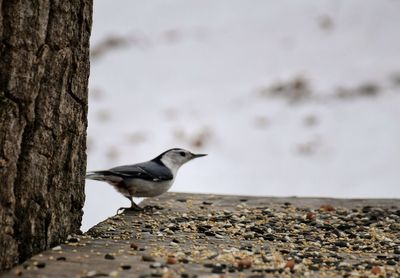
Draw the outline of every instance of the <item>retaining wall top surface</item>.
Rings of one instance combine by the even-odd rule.
[[[92,277],[101,276],[124,277],[250,277],[274,277],[278,276],[299,277],[330,277],[383,275],[396,277],[400,275],[400,199],[364,199],[284,198],[227,196],[175,193],[168,193],[156,198],[147,200],[140,206],[145,206],[145,210],[140,212],[127,211],[122,214],[111,217],[92,228],[85,235],[73,236],[64,244],[37,255],[3,275],[5,277]]]

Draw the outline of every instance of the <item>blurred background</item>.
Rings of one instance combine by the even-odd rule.
[[[400,2],[391,0],[278,1],[194,0],[113,1],[95,0],[91,47],[91,69],[89,98],[88,171],[145,161],[170,148],[180,147],[210,155],[183,165],[171,191],[251,195],[286,196],[314,196],[351,198],[400,197]],[[83,231],[114,213],[120,206],[129,206],[129,201],[104,182],[87,181],[83,225]]]

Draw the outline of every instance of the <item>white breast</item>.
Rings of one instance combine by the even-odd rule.
[[[124,182],[128,186],[128,190],[131,194],[131,196],[136,197],[154,197],[162,194],[168,191],[171,187],[174,181],[174,179],[167,181],[159,182],[155,182],[138,179],[133,179]]]

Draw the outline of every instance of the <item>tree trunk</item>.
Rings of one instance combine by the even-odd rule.
[[[79,232],[84,201],[84,179],[86,163],[87,91],[89,71],[89,40],[92,17],[92,0],[28,0],[0,0],[0,183],[0,269],[6,269],[35,253],[64,241],[69,233]]]

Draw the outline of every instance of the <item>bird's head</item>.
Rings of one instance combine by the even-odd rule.
[[[206,154],[194,154],[189,151],[182,149],[178,148],[174,148],[166,151],[157,157],[161,162],[172,170],[176,170],[185,163],[191,160],[200,157],[208,155]]]

